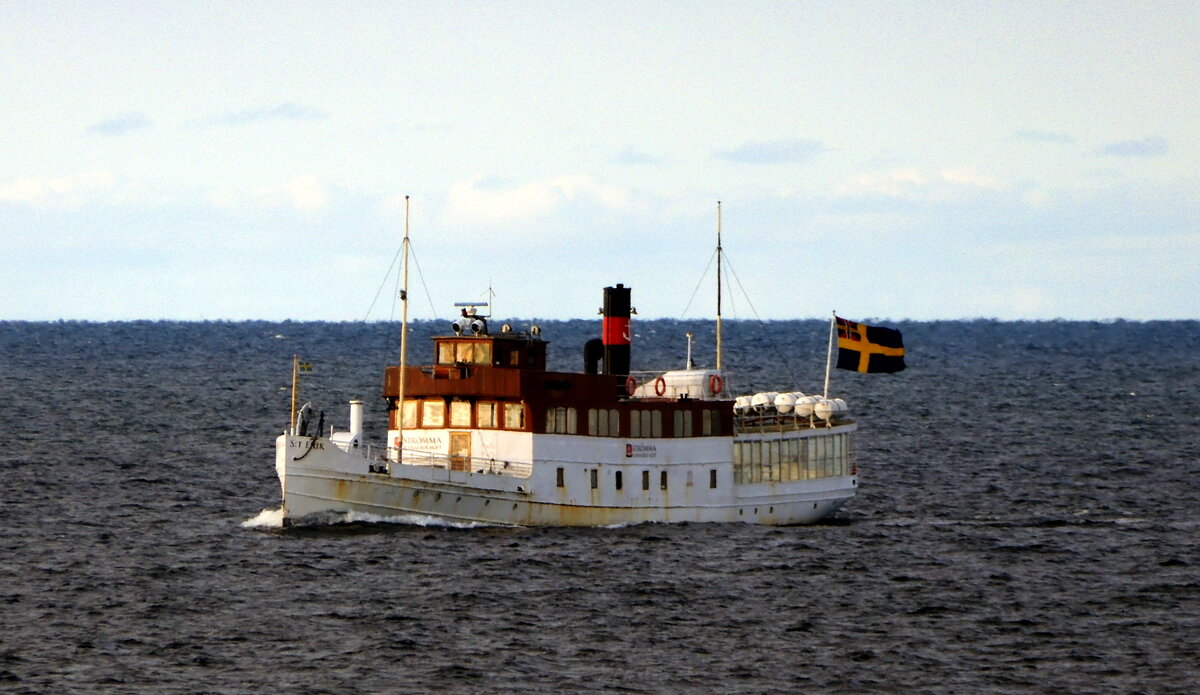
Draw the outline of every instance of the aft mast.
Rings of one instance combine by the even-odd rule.
[[[722,294],[722,264],[721,223],[721,202],[718,200],[717,207],[717,296],[716,319],[716,360],[715,367],[719,372],[722,368],[722,316],[721,312]]]

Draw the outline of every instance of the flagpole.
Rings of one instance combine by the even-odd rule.
[[[298,354],[294,354],[293,359],[292,382],[291,411],[290,421],[288,433],[292,435],[296,435],[296,414],[298,395],[298,389],[299,361]]]
[[[836,310],[832,312],[831,318],[827,356],[827,360],[824,384],[824,398],[828,398],[833,348],[836,320]]]

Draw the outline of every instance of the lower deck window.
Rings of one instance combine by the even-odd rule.
[[[496,410],[496,402],[478,402],[476,409],[476,417],[479,428],[495,428],[497,425]]]
[[[421,423],[423,427],[430,427],[439,428],[444,426],[445,422],[445,405],[444,401],[438,400],[427,400],[422,403],[421,416]]]
[[[507,429],[521,430],[525,429],[525,411],[524,404],[518,403],[506,403],[504,406],[504,427]]]
[[[852,468],[849,436],[843,433],[794,439],[735,441],[733,454],[735,483],[745,483],[774,482],[822,478],[849,475]]]
[[[466,428],[471,426],[471,404],[466,401],[452,401],[450,405],[450,426],[455,427]]]
[[[648,410],[636,409],[630,411],[630,437],[637,438],[662,438],[662,410]]]
[[[551,407],[547,409],[546,429],[546,433],[575,434],[577,431],[577,412],[575,408],[571,407]]]

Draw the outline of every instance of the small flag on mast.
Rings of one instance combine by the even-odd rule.
[[[865,373],[894,373],[905,369],[904,356],[905,352],[900,331],[890,328],[868,325],[835,317],[838,337],[838,368]]]

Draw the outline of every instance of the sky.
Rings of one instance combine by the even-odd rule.
[[[718,200],[726,259],[725,317],[769,320],[840,315],[860,319],[1198,319],[1200,307],[1200,2],[705,2],[24,2],[0,2],[0,320],[386,320],[397,316],[395,259],[405,230],[405,195],[414,258],[409,291],[412,318],[451,318],[454,303],[491,297],[496,316],[551,319],[595,317],[603,286],[625,283],[640,317],[698,318],[713,315]]]

